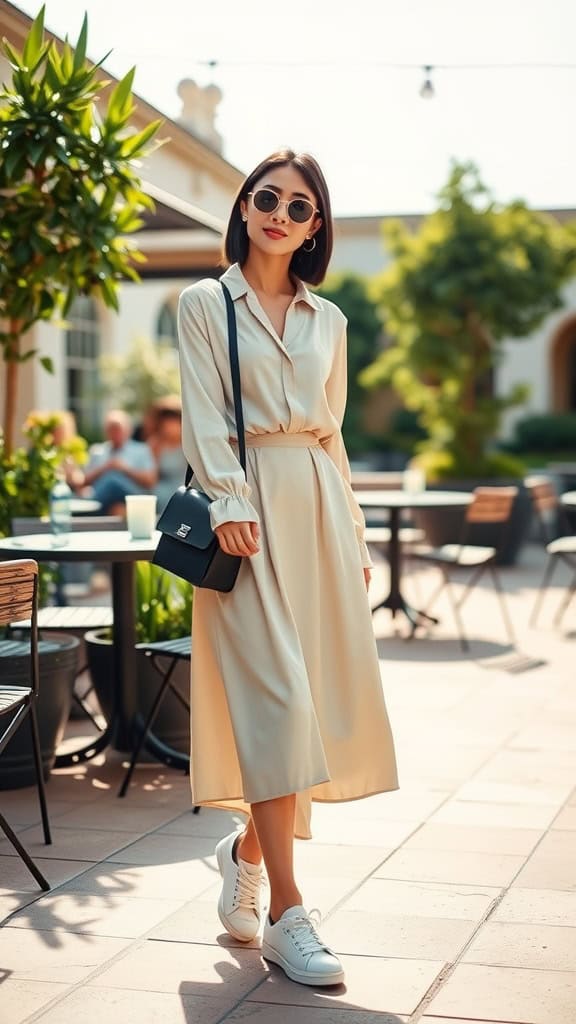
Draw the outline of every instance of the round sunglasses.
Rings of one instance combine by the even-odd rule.
[[[265,188],[261,188],[254,192],[250,192],[246,195],[252,196],[253,203],[256,209],[261,213],[270,214],[276,211],[282,202],[285,204],[289,218],[294,222],[299,223],[305,223],[318,211],[309,200],[299,198],[288,201],[281,200],[275,191]]]

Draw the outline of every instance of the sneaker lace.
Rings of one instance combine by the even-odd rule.
[[[321,924],[321,915],[319,910],[315,908],[308,914],[290,918],[286,922],[286,928],[293,939],[300,952],[305,955],[311,955],[316,952],[323,951],[327,949],[326,945],[319,936],[315,926]]]
[[[234,894],[234,904],[236,908],[240,907],[258,913],[259,911],[259,894],[262,883],[262,879],[261,875],[248,873],[241,864],[237,876]]]

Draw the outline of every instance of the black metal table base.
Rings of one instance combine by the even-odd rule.
[[[114,744],[115,750],[119,748],[114,742],[117,731],[116,723],[113,718],[103,731],[91,742],[78,750],[57,754],[55,761],[55,768],[66,768],[85,763],[92,759],[109,746]],[[149,753],[168,767],[174,768],[184,771],[189,771],[189,757],[181,752],[169,747],[153,734],[149,733],[145,742],[145,746]],[[135,726],[138,727],[138,715]]]
[[[422,610],[417,609],[411,606],[401,595],[397,595],[390,593],[385,599],[372,608],[372,615],[381,608],[385,608],[391,611],[393,620],[398,612],[402,612],[410,622],[413,629],[428,623],[437,625],[440,621],[435,617],[430,615]]]

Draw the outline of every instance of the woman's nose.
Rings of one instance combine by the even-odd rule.
[[[284,201],[280,200],[278,205],[276,209],[273,213],[273,219],[279,221],[283,222],[287,222],[289,218],[288,215],[288,201]]]

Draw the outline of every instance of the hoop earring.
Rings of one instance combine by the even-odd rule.
[[[303,244],[301,247],[302,251],[306,253],[310,253],[314,251],[316,247],[316,241],[315,237],[311,237],[313,238],[309,240],[312,244],[308,247],[307,246]]]

